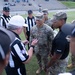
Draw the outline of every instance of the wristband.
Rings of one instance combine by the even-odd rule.
[[[29,46],[32,47],[34,49],[35,46],[33,45]]]

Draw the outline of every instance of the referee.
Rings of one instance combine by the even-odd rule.
[[[25,34],[27,40],[29,41],[30,33],[31,28],[35,25],[35,17],[33,15],[33,11],[32,10],[28,10],[28,17],[25,18],[25,23],[29,26],[25,28],[25,26],[23,30],[24,30],[24,34]],[[29,43],[28,45],[28,50],[29,48]]]
[[[9,27],[7,25],[10,19],[9,13],[10,15],[9,11],[10,13],[10,8],[8,7],[3,7],[3,15],[1,15],[0,20],[0,26],[5,28]]]
[[[23,26],[25,26],[26,28],[27,24],[26,26],[25,21],[23,17],[19,15],[17,15],[12,17],[11,18],[9,22],[8,29],[12,31],[15,35],[16,37],[14,41],[11,45],[11,52],[9,62],[7,68],[6,66],[6,71],[7,75],[26,75],[26,71],[25,66],[24,64],[28,63],[30,60],[33,54],[33,49],[38,40],[36,39],[33,40],[31,44],[30,48],[27,53],[25,46],[23,45],[27,42],[21,42],[21,38],[19,36],[22,32]]]

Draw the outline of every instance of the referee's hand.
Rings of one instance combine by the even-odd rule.
[[[21,42],[25,45],[27,45],[29,42],[30,41],[26,40]]]

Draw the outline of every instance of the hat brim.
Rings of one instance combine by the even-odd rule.
[[[43,19],[36,18],[35,20],[37,21],[38,19],[39,21]]]
[[[31,12],[27,14],[32,14],[32,12]]]
[[[43,12],[43,14],[48,14],[48,12]]]
[[[28,24],[24,24],[23,27],[28,27]]]
[[[6,12],[11,12],[8,10],[3,10]]]
[[[73,28],[74,30],[75,25],[73,24],[64,24],[61,28],[61,29],[65,34],[70,35],[71,35]]]
[[[55,22],[59,20],[55,17],[54,17],[50,19],[52,20],[50,21]]]

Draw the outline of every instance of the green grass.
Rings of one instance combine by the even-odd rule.
[[[69,8],[75,8],[75,2],[69,1],[62,1],[60,2]]]
[[[35,56],[34,54],[29,64],[26,64],[27,75],[37,75],[35,73],[38,68],[38,66],[37,61]],[[72,12],[67,12],[68,18],[67,22],[69,23],[73,20],[75,19],[75,11],[70,11]],[[23,32],[20,36],[21,36],[22,40],[25,40],[25,37]],[[50,19],[54,13],[51,12],[49,15]],[[42,71],[40,75],[45,75],[45,72]],[[5,70],[2,75],[6,75]],[[27,15],[22,15],[25,17]],[[69,59],[69,64],[71,62]],[[68,72],[68,69],[67,70]]]
[[[75,11],[73,12],[67,12],[68,17],[67,22],[70,23],[73,21],[71,20],[75,20]]]

